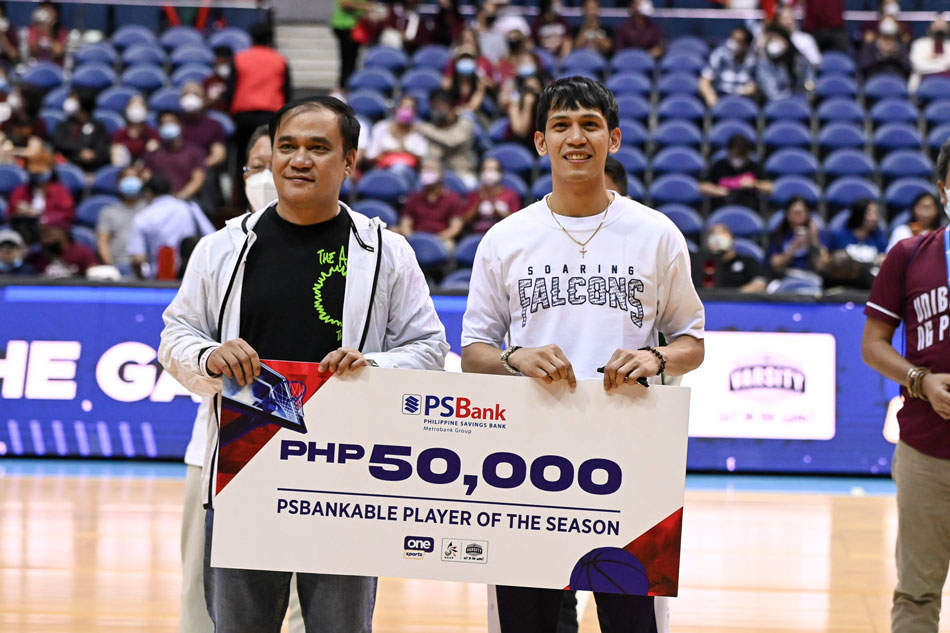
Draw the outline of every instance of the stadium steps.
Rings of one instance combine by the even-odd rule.
[[[278,24],[276,28],[276,37],[278,48],[290,63],[291,76],[295,91],[302,89],[313,89],[328,90],[333,88],[336,82],[339,66],[338,47],[337,42],[330,28],[325,24]]]

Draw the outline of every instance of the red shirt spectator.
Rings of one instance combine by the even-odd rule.
[[[70,228],[68,224],[49,222],[43,222],[41,226],[41,248],[33,253],[27,258],[27,262],[34,267],[39,274],[52,278],[63,278],[84,276],[89,267],[97,266],[99,262],[94,252],[88,247],[73,241],[70,234]]]
[[[415,192],[409,196],[402,210],[402,216],[410,218],[413,222],[413,231],[418,232],[426,232],[437,234],[447,229],[451,219],[463,215],[464,207],[460,196],[453,191],[444,188],[438,198],[431,202],[425,198],[424,192]]]
[[[8,216],[37,216],[47,223],[71,225],[75,217],[75,203],[68,189],[57,181],[53,180],[41,183],[31,173],[31,179],[36,183],[24,184],[17,187],[10,193]]]
[[[620,25],[615,32],[614,41],[614,52],[629,48],[637,48],[645,50],[655,57],[659,56],[662,52],[663,37],[660,29],[652,19],[640,12],[639,2],[635,0],[631,3],[631,17]]]
[[[556,57],[561,57],[570,52],[573,44],[572,31],[568,23],[562,16],[550,12],[546,15],[538,15],[531,23],[532,38],[536,44]]]
[[[804,11],[803,30],[810,33],[818,32],[826,30],[838,30],[843,29],[845,25],[843,16],[844,6],[844,0],[804,0]]]
[[[123,145],[128,151],[132,161],[142,159],[146,153],[147,145],[152,143],[156,144],[160,141],[157,132],[153,129],[145,125],[139,126],[130,126],[116,131],[113,135],[111,141],[113,145]]]
[[[465,218],[469,232],[476,234],[484,234],[496,223],[521,208],[521,200],[516,192],[500,184],[502,169],[500,163],[495,159],[488,158],[483,161],[480,177],[480,187],[469,195],[466,202],[466,213]]]
[[[160,145],[158,149],[145,155],[144,165],[150,172],[163,174],[168,180],[172,187],[172,192],[180,192],[190,181],[195,170],[204,168],[204,154],[201,149],[188,143],[183,143],[177,146]]]

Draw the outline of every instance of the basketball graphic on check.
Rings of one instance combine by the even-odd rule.
[[[595,549],[582,556],[575,565],[570,577],[570,589],[636,595],[648,595],[649,584],[645,568],[636,556],[621,548],[604,547]]]

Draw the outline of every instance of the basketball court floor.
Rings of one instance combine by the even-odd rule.
[[[679,598],[671,602],[671,628],[674,633],[794,632],[887,633],[890,593],[895,581],[893,546],[896,528],[894,489],[890,480],[743,476],[689,476],[687,485]],[[180,571],[179,540],[184,467],[176,464],[138,464],[0,460],[0,630],[5,633],[178,632]],[[377,633],[472,633],[485,631],[486,592],[484,586],[428,581],[383,579],[380,583],[375,621]],[[597,632],[595,609],[590,605],[580,627],[583,633]],[[939,630],[950,632],[950,613]]]

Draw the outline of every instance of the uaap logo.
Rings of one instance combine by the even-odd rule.
[[[421,412],[422,397],[417,394],[407,394],[403,396],[401,409],[403,414],[408,415],[419,415]]]

